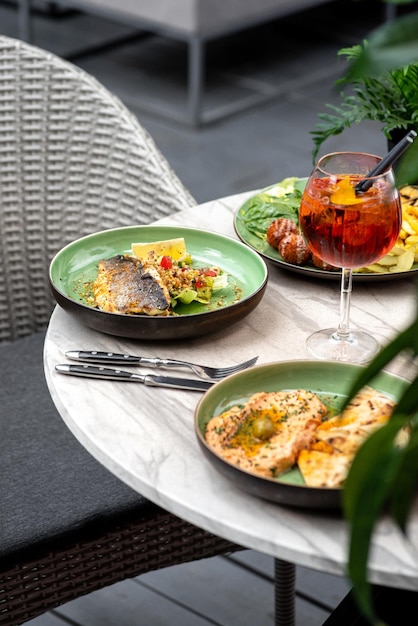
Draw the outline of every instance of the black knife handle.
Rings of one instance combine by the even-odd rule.
[[[71,375],[96,379],[101,379],[125,381],[137,381],[142,378],[132,373],[116,369],[105,368],[101,366],[86,365],[80,364],[60,364],[55,366],[55,368],[58,372]]]
[[[66,357],[75,360],[93,363],[101,363],[111,365],[121,365],[125,364],[127,365],[138,364],[142,361],[141,357],[125,354],[121,354],[112,352],[96,351],[83,351],[70,351],[66,352]]]

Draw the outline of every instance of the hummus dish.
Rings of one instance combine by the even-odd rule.
[[[388,421],[395,407],[395,402],[387,395],[370,387],[364,387],[341,415],[335,415],[315,393],[301,389],[254,393],[244,405],[236,405],[209,420],[205,433],[205,441],[212,451],[224,460],[240,469],[264,478],[275,479],[297,466],[305,483],[308,487],[339,488],[343,486],[355,453],[369,435]]]

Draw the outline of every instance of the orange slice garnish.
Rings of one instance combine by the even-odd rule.
[[[361,195],[357,196],[355,192],[355,188],[351,184],[349,177],[341,178],[336,185],[335,190],[330,197],[332,204],[341,205],[353,205],[362,202],[362,198]]]

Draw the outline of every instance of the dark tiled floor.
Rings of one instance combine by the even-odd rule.
[[[199,202],[272,184],[286,176],[304,176],[311,170],[313,142],[310,135],[326,102],[338,103],[338,94],[333,85],[345,68],[337,56],[338,48],[360,42],[368,31],[384,19],[384,10],[379,0],[362,2],[342,0],[209,44],[207,62],[207,103],[212,107],[240,93],[225,80],[225,76],[245,76],[268,83],[276,90],[274,97],[265,104],[197,130],[143,113],[141,104],[150,95],[168,100],[177,108],[185,105],[185,45],[169,40],[132,38],[133,29],[75,12],[56,17],[37,12],[34,26],[35,44],[71,59],[92,74],[122,99],[149,131],[180,177]],[[273,625],[273,559],[249,550],[229,560],[222,557],[158,572],[116,585],[68,604],[31,622],[35,626],[63,626],[69,624],[84,626],[152,626],[178,624],[196,626],[207,624],[222,626]],[[343,579],[297,568],[297,626],[319,626],[347,591],[348,583]],[[324,150],[356,149],[384,153],[386,143],[377,125],[364,123],[325,143]],[[4,2],[0,7],[0,33],[15,37],[18,33],[15,5]],[[123,44],[90,54],[76,55],[78,51],[123,37],[127,38]]]

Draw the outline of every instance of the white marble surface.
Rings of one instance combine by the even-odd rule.
[[[183,358],[212,365],[236,363],[259,354],[259,363],[306,358],[304,340],[312,330],[337,324],[339,308],[339,281],[318,280],[294,274],[269,265],[269,285],[258,308],[235,326],[214,334],[173,344],[132,341],[109,336],[85,328],[58,306],[53,313],[45,344],[45,371],[51,394],[66,424],[85,447],[104,465],[132,487],[151,500],[190,522],[240,544],[294,563],[335,574],[345,575],[347,538],[346,525],[339,515],[293,509],[260,500],[242,491],[216,472],[201,454],[194,432],[194,411],[201,393],[147,387],[143,385],[90,380],[60,375],[54,371],[55,365],[66,361],[64,351],[72,349],[98,349],[154,356]],[[384,343],[413,318],[415,307],[415,286],[412,280],[386,281],[356,282],[352,299],[352,324],[372,331]],[[374,539],[370,577],[376,583],[418,589],[418,509],[412,520],[409,541],[400,534],[389,520],[383,518]],[[161,222],[202,228],[234,236],[233,213],[249,194],[241,194],[187,210]],[[402,363],[398,363],[397,370],[402,373]]]

